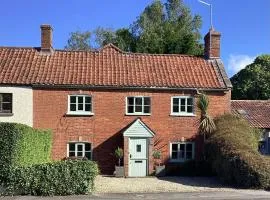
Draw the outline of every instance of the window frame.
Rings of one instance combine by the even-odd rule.
[[[195,105],[194,107],[195,102],[195,98],[192,96],[172,96],[171,99],[171,116],[196,116],[195,113]],[[173,109],[173,101],[174,99],[178,99],[179,106],[179,110],[178,112],[174,112]],[[188,108],[187,99],[192,99],[192,113],[187,112],[187,106]],[[181,112],[181,99],[185,99],[186,101],[185,110],[186,110],[185,112]]]
[[[132,115],[134,116],[139,115],[146,116],[150,116],[152,111],[152,100],[150,96],[127,96],[126,99],[126,107],[125,105],[126,109],[125,108],[126,112],[126,115]],[[142,98],[142,112],[135,112],[135,99],[138,98]],[[149,98],[150,102],[149,106],[150,110],[150,112],[148,113],[144,113],[144,98]],[[134,106],[133,113],[129,113],[128,110],[128,106],[129,106],[128,102],[128,98],[133,98]]]
[[[3,102],[1,102],[0,103],[0,115],[12,115],[13,113],[13,93],[0,92],[0,96],[6,95],[10,95],[11,97],[11,102],[4,102],[5,103],[10,103],[11,104],[11,108],[10,112],[3,112],[2,106],[3,108]]]
[[[190,160],[194,160],[195,158],[195,142],[171,142],[170,145],[170,162],[185,162]],[[192,144],[192,157],[191,159],[187,159],[186,156],[187,152],[186,148],[187,150],[187,144]],[[177,144],[177,157],[178,157],[177,159],[173,159],[172,156],[172,146],[173,144]],[[180,147],[181,144],[185,144],[185,146],[184,159],[179,159]]]
[[[91,154],[91,156],[89,160],[92,160],[93,154],[93,152],[92,143],[88,142],[82,142],[70,141],[72,142],[68,142],[67,145],[67,156],[68,158],[73,157],[83,158],[86,157],[85,154],[86,153],[90,152]],[[77,156],[78,152],[78,146],[81,145],[83,146],[82,156]],[[85,144],[90,144],[91,148],[90,147],[90,151],[85,151]],[[75,149],[74,151],[70,151],[70,144],[75,144]],[[74,152],[75,154],[75,156],[70,156],[70,152]]]
[[[93,97],[92,95],[84,94],[70,94],[72,95],[68,95],[68,107],[67,114],[70,115],[94,115],[93,108]],[[71,112],[70,107],[71,101],[70,103],[71,97],[76,97],[76,111],[72,111]],[[85,104],[86,105],[85,101],[85,97],[90,97],[90,101],[91,109],[90,111],[85,111]],[[83,97],[83,108],[84,110],[78,110],[78,105],[77,98],[79,97]]]

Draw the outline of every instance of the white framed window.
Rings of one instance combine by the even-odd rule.
[[[12,113],[12,93],[0,93],[0,113]]]
[[[190,96],[175,96],[171,98],[171,115],[180,116],[194,116],[194,98]]]
[[[91,143],[77,142],[71,142],[67,144],[67,149],[68,157],[77,157],[82,158],[86,157],[89,160],[93,159],[92,158],[92,147]]]
[[[180,162],[184,162],[188,160],[191,160],[195,158],[195,143],[193,142],[172,142],[174,143],[170,143],[170,159],[171,161]]]
[[[129,115],[150,115],[151,113],[151,98],[149,97],[135,96],[133,97],[127,97],[126,100],[126,114]]]
[[[83,115],[91,115],[93,114],[92,97],[88,95],[69,95],[68,98],[68,113],[66,114]]]

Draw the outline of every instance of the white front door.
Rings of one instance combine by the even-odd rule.
[[[129,141],[129,176],[132,177],[140,177],[145,176],[147,175],[148,155],[148,143],[146,138],[130,138]]]

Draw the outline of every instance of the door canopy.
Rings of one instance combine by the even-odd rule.
[[[149,138],[154,136],[155,134],[149,129],[145,123],[144,123],[139,119],[138,119],[135,121],[124,131],[123,136],[128,137],[140,137],[147,138],[145,137]]]

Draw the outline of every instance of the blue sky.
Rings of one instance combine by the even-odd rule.
[[[40,24],[45,23],[51,24],[54,28],[54,47],[60,49],[64,47],[67,41],[70,32],[78,30],[92,30],[99,26],[113,28],[128,27],[152,0],[52,0],[10,0],[8,1],[1,1],[0,12],[0,46],[40,46]],[[247,64],[253,61],[256,56],[261,54],[270,53],[270,0],[204,0],[213,4],[213,20],[214,28],[222,33],[221,54],[229,76],[233,75]],[[210,26],[209,17],[209,8],[201,4],[196,0],[183,0],[191,8],[192,12],[203,16],[203,26],[200,33],[204,36],[207,32]]]

